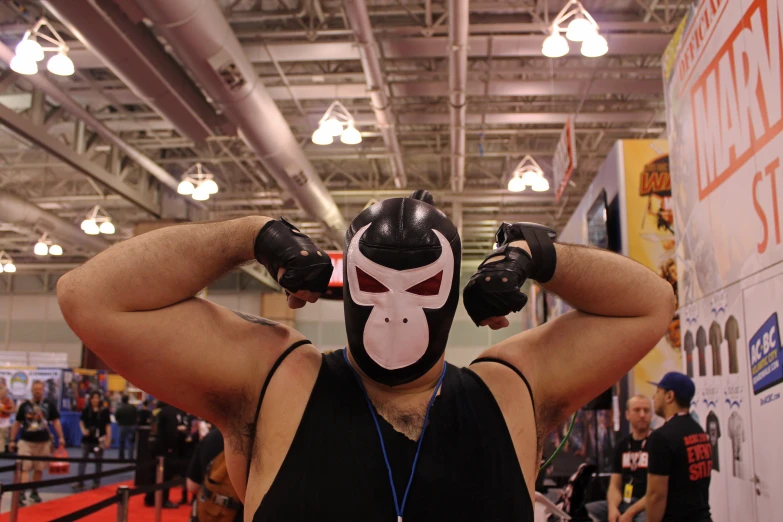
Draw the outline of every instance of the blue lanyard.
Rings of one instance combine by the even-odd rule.
[[[425,431],[427,427],[430,410],[440,388],[446,372],[446,363],[444,362],[443,369],[428,405],[421,434],[419,438],[415,455],[410,475],[403,498],[402,505],[399,504],[391,467],[388,458],[387,453],[378,420],[373,406],[361,379],[356,371],[350,363],[347,356],[347,349],[344,349],[343,353],[345,361],[351,369],[363,393],[378,434],[393,496],[397,515],[397,522],[402,522],[402,516],[405,507],[417,464]]]

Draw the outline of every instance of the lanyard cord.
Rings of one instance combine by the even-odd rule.
[[[403,513],[414,475],[418,460],[425,431],[427,427],[430,411],[444,378],[446,371],[446,364],[444,361],[444,366],[427,408],[425,416],[424,423],[418,442],[411,471],[401,505],[399,504],[391,467],[389,461],[383,438],[377,417],[371,401],[363,384],[358,374],[348,360],[347,353],[347,349],[343,349],[343,354],[346,362],[351,369],[363,393],[378,434],[391,488],[393,495],[398,522],[401,522]]]

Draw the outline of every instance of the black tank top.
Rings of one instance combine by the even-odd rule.
[[[301,421],[281,468],[253,517],[253,522],[396,522],[397,517],[387,471],[376,429],[363,394],[340,350],[323,357],[319,373]],[[461,521],[530,522],[534,520],[533,507],[517,457],[501,411],[489,389],[479,377],[469,369],[448,365],[440,394],[434,402],[403,517],[404,522]],[[407,485],[417,445],[377,415],[400,501]]]

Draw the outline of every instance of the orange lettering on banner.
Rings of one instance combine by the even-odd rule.
[[[695,83],[691,91],[698,177],[699,199],[703,200],[749,160],[755,152],[767,144],[783,130],[783,96],[781,90],[781,29],[783,25],[783,10],[778,7],[777,0],[755,0],[702,75]]]
[[[761,221],[763,230],[763,238],[761,242],[757,244],[757,250],[759,254],[763,254],[766,250],[768,245],[768,226],[765,212],[759,203],[757,195],[757,188],[763,179],[761,172],[757,172],[754,177],[753,182],[752,195],[754,207]]]
[[[776,244],[781,244],[781,236],[778,206],[776,182],[776,171],[780,166],[780,162],[779,158],[777,158],[765,168],[766,175],[770,177],[772,191],[771,191],[773,207],[773,218],[775,227],[776,239]]]
[[[728,4],[728,0],[708,0],[701,3],[694,18],[682,40],[683,42],[680,47],[682,49],[678,67],[682,86],[687,84],[693,64],[698,62],[704,49],[704,45],[710,38],[714,29]]]

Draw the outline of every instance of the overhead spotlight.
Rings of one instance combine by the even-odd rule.
[[[16,267],[13,262],[12,258],[4,251],[0,251],[0,272],[12,273],[16,273]]]
[[[53,256],[59,256],[63,254],[63,250],[61,246],[56,244],[55,244],[49,247],[49,254]]]
[[[184,195],[190,195],[195,201],[204,201],[208,199],[210,195],[218,193],[219,188],[212,174],[204,169],[202,163],[195,163],[183,173],[182,180],[178,186],[178,193]]]
[[[45,18],[40,18],[33,28],[24,34],[23,39],[15,46],[15,53],[10,65],[12,70],[23,75],[32,75],[38,73],[38,67],[36,62],[44,60],[46,51],[57,53],[47,61],[47,68],[51,73],[62,76],[69,76],[75,73],[74,63],[67,55],[69,47],[56,30]],[[39,39],[51,45],[44,47],[39,43]],[[44,27],[48,29],[50,35],[41,31]]]
[[[355,121],[347,109],[339,101],[335,101],[329,107],[319,122],[318,128],[314,131],[311,139],[314,144],[321,145],[329,145],[333,143],[334,137],[341,136],[340,141],[345,144],[352,145],[359,144],[362,140],[361,134],[355,127]]]
[[[585,18],[583,16],[577,15],[569,24],[566,34],[566,38],[571,41],[577,42],[581,42],[585,40],[596,33],[596,31],[592,24]]]
[[[177,192],[182,195],[192,195],[195,188],[192,182],[187,180],[183,180],[185,181],[180,182],[178,186]]]
[[[608,45],[606,39],[598,33],[599,27],[595,20],[584,7],[579,0],[569,0],[553,21],[549,29],[550,34],[545,40],[542,47],[542,55],[552,58],[564,56],[569,52],[568,41],[582,42],[581,53],[587,57],[597,57],[608,53]],[[562,28],[570,18],[567,29]],[[565,32],[565,38],[560,34]]]
[[[581,53],[587,57],[599,57],[605,55],[608,51],[608,43],[604,37],[596,33],[583,41],[581,48]]]
[[[550,186],[548,181],[545,177],[541,176],[534,180],[531,187],[533,191],[538,192],[544,192],[549,190]]]
[[[75,68],[71,59],[62,51],[61,51],[48,60],[47,65],[47,69],[53,74],[61,76],[69,76],[75,74]]]
[[[101,233],[109,235],[115,233],[115,229],[110,216],[103,208],[98,205],[96,205],[88,214],[81,224],[81,227],[84,232],[89,235],[97,235]]]
[[[520,177],[515,174],[509,181],[508,186],[508,190],[512,192],[519,192],[524,191],[526,187],[525,184]]]
[[[353,121],[350,121],[346,129],[342,134],[341,138],[341,142],[347,145],[355,145],[361,142],[362,138],[361,134],[354,126]]]
[[[115,233],[115,228],[112,222],[110,221],[105,221],[99,225],[99,232],[103,234],[110,235]]]
[[[553,32],[544,41],[542,49],[542,54],[547,57],[552,58],[558,58],[564,56],[569,53],[569,48],[567,40],[557,32]]]
[[[44,256],[48,254],[48,249],[49,251],[48,245],[40,241],[34,246],[34,254],[40,256]]]

